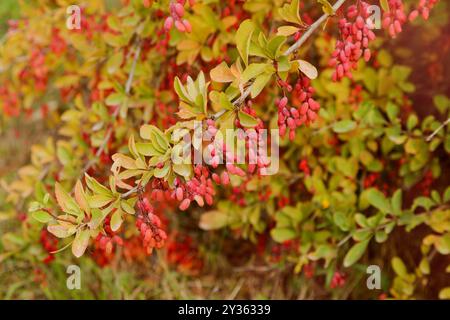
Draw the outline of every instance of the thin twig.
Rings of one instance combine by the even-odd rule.
[[[321,17],[308,27],[307,31],[291,46],[282,54],[288,56],[299,48],[312,34],[330,15],[325,12]],[[250,84],[244,91],[240,97],[236,99],[232,104],[236,106],[242,104],[245,100],[250,94],[252,89],[252,84]],[[346,0],[338,0],[333,7],[333,11],[335,12],[343,5]],[[218,118],[226,112],[226,110],[222,110],[215,114],[214,117],[216,119]]]
[[[439,126],[433,133],[429,135],[426,139],[427,142],[432,140],[433,137],[443,128],[449,123],[450,123],[450,118],[449,118]]]
[[[326,13],[321,16],[321,17],[308,27],[307,31],[283,54],[287,56],[292,53],[300,47],[309,37],[330,15]],[[334,12],[335,12],[343,5],[346,0],[338,0],[332,7]]]

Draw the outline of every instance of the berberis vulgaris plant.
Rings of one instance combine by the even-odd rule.
[[[335,2],[326,0],[172,1],[133,0],[113,1],[78,1],[80,24],[76,27],[77,11],[69,12],[70,0],[22,2],[20,19],[11,20],[0,47],[0,105],[5,131],[13,129],[17,122],[37,121],[47,128],[39,143],[31,147],[30,163],[2,178],[5,203],[0,206],[2,221],[11,221],[15,227],[1,230],[0,261],[33,264],[37,279],[54,264],[78,263],[81,255],[101,266],[115,268],[119,262],[156,265],[175,269],[181,274],[203,276],[225,264],[233,266],[233,255],[248,258],[240,268],[277,270],[293,281],[305,281],[316,296],[325,297],[382,297],[450,297],[450,288],[435,280],[445,278],[450,266],[443,263],[450,252],[450,192],[447,173],[450,136],[447,126],[450,101],[443,93],[435,95],[432,115],[420,118],[411,108],[415,85],[409,80],[411,68],[396,64],[388,48],[409,24],[425,29],[435,6],[448,6],[435,0],[339,0]],[[382,288],[371,293],[362,279],[369,264],[382,268]]]

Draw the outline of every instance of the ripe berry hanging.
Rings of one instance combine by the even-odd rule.
[[[147,254],[151,254],[154,248],[158,249],[163,247],[167,236],[165,232],[161,227],[161,221],[158,216],[154,214],[154,210],[147,199],[148,198],[140,198],[137,203],[139,211],[138,217],[136,221],[136,226],[140,232],[143,244],[146,249]]]
[[[369,47],[369,42],[375,39],[375,35],[366,23],[369,13],[368,9],[369,5],[365,2],[361,1],[356,5],[351,5],[347,10],[346,16],[339,21],[339,27],[342,39],[337,41],[335,50],[332,54],[332,58],[329,63],[330,67],[335,67],[335,70],[332,75],[333,81],[337,81],[342,79],[345,76],[352,78],[351,70],[357,68],[357,62],[362,56],[366,62],[370,60],[371,54]]]
[[[388,0],[389,11],[384,11],[382,21],[382,27],[388,30],[390,37],[395,38],[402,30],[402,25],[406,22],[407,18],[404,10],[403,1],[401,0]]]
[[[169,6],[170,16],[166,18],[164,24],[164,28],[166,31],[170,31],[174,25],[178,31],[183,32],[189,32],[193,31],[191,25],[189,21],[183,18],[185,12],[184,5],[185,1],[179,0],[175,2],[171,2]],[[195,1],[190,1],[191,4]]]
[[[409,15],[409,20],[412,21],[416,19],[421,14],[424,20],[428,20],[430,11],[437,3],[440,0],[420,0],[417,9],[413,10]]]

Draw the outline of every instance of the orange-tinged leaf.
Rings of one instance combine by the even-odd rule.
[[[64,212],[72,214],[78,216],[83,214],[83,213],[75,201],[62,187],[57,181],[55,184],[55,193],[56,199],[59,205]]]
[[[90,210],[83,187],[80,180],[77,180],[75,187],[74,193],[76,202],[77,202],[81,209],[85,212],[89,212]]]
[[[235,77],[228,66],[225,62],[223,62],[217,66],[210,71],[210,76],[213,81],[218,82],[225,83],[234,81]]]

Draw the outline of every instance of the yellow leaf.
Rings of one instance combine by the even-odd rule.
[[[299,64],[299,70],[307,76],[308,78],[312,79],[316,79],[318,75],[318,72],[315,66],[308,62],[304,60],[297,60]]]
[[[289,36],[295,33],[299,30],[299,28],[292,26],[282,26],[277,29],[277,35],[285,36]]]
[[[212,80],[216,82],[225,83],[234,81],[235,77],[231,71],[231,70],[225,62],[223,62],[217,66],[210,71],[210,76]]]

